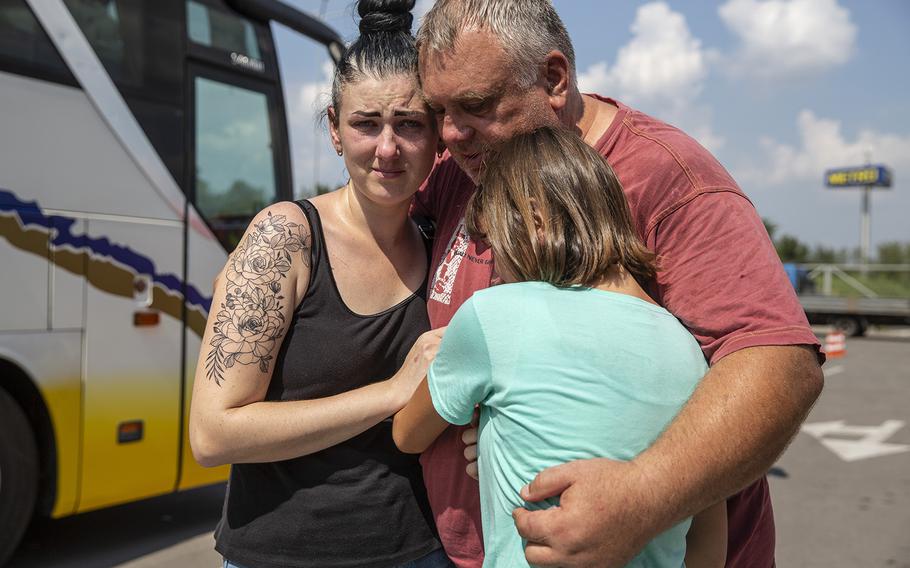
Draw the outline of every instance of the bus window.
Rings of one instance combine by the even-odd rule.
[[[138,2],[134,0],[64,0],[65,4],[150,141],[180,187],[185,185],[185,157],[186,153],[184,119],[185,52],[183,42],[173,40],[182,33],[182,4],[172,2]]]
[[[0,69],[8,69],[14,72],[73,85],[77,85],[75,79],[58,53],[47,35],[41,27],[24,0],[0,0]]]
[[[134,63],[136,58],[127,59],[124,36],[121,30],[124,23],[121,19],[118,3],[114,0],[75,0],[70,0],[67,4],[70,10],[86,37],[112,77],[128,77],[133,78],[138,76],[138,71],[130,63]]]
[[[194,42],[198,44],[248,56],[256,60],[262,60],[255,30],[251,23],[245,20],[210,7],[193,0],[188,0],[187,5],[187,30],[189,38]]]
[[[235,248],[249,221],[258,211],[278,199],[268,99],[264,93],[199,76],[195,78],[195,205],[227,250]]]
[[[182,13],[169,2],[137,2],[133,0],[64,0],[65,4],[113,81],[127,98],[132,95],[182,107],[183,53],[181,43],[172,39],[181,35]]]

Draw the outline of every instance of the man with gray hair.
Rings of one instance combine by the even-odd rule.
[[[521,498],[533,502],[560,495],[560,507],[531,512],[520,508],[513,513],[519,533],[527,540],[526,557],[531,564],[545,566],[623,566],[652,538],[684,518],[728,497],[728,566],[770,567],[774,565],[774,525],[765,473],[781,453],[821,391],[820,350],[757,213],[738,186],[716,159],[683,132],[611,99],[578,92],[572,44],[563,24],[548,0],[437,0],[418,32],[422,88],[448,149],[417,198],[416,210],[438,220],[428,309],[433,327],[445,326],[461,304],[476,290],[490,286],[494,267],[489,249],[469,238],[463,223],[464,208],[475,187],[486,146],[542,125],[568,126],[606,158],[624,186],[640,237],[661,259],[661,272],[648,286],[649,294],[681,320],[698,340],[712,368],[684,409],[652,446],[629,463],[604,458],[572,462],[543,471],[522,491]],[[478,567],[482,561],[478,487],[465,473],[463,431],[451,426],[421,458],[429,495],[445,550],[459,567]]]

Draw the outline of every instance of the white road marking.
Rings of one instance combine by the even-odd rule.
[[[841,373],[845,371],[844,366],[833,366],[831,367],[827,367],[823,368],[824,373],[825,377],[833,376]]]
[[[910,445],[886,443],[885,441],[892,436],[906,424],[901,420],[887,420],[879,426],[849,426],[842,420],[807,424],[803,424],[802,431],[816,438],[826,447],[843,460],[849,462],[881,456],[901,453],[910,451]]]

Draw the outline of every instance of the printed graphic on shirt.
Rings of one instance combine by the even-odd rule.
[[[434,276],[429,299],[447,305],[451,304],[452,293],[459,268],[466,255],[471,240],[466,230],[464,219],[462,219],[446,247],[446,256],[439,265]]]

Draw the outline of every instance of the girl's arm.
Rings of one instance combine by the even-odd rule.
[[[216,282],[213,300],[198,360],[190,416],[190,441],[194,456],[201,465],[208,467],[231,463],[270,462],[294,458],[324,449],[357,435],[394,413],[405,404],[424,375],[440,338],[428,333],[418,339],[398,373],[390,379],[334,396],[314,400],[271,402],[264,401],[279,350],[299,300],[306,294],[310,271],[310,234],[306,218],[296,204],[279,202],[256,216]]]
[[[433,405],[426,378],[424,378],[405,407],[395,415],[393,423],[393,438],[398,448],[405,453],[420,453],[427,449],[445,429],[449,424],[438,413]]]
[[[726,501],[723,500],[694,516],[686,538],[687,544],[685,559],[685,567],[690,568],[721,568],[725,565],[726,559],[728,535]]]
[[[491,362],[487,343],[472,296],[457,310],[446,328],[438,329],[440,333],[445,332],[445,338],[434,361],[428,377],[422,381],[405,407],[396,414],[393,424],[393,439],[400,450],[407,453],[422,453],[442,433],[449,424],[464,425],[470,422],[476,405],[484,401],[492,390]],[[432,396],[429,383],[432,379]]]

